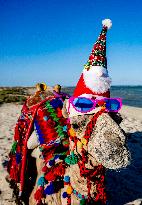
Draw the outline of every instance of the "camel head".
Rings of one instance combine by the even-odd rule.
[[[94,166],[97,164],[101,164],[105,167],[111,169],[116,169],[126,167],[129,163],[130,156],[128,151],[125,145],[125,141],[126,139],[125,134],[120,127],[109,114],[110,113],[102,113],[97,119],[95,126],[94,126],[90,137],[87,145],[83,144],[83,148],[87,151],[89,160],[91,165]],[[88,124],[95,114],[100,111],[101,108],[96,108],[95,113],[72,116],[71,117],[68,115],[66,103],[65,101],[64,106],[62,112],[64,116],[65,117],[69,117],[71,127],[74,131],[79,142],[78,145],[83,138]],[[81,146],[77,146],[77,151],[80,155],[80,152]]]

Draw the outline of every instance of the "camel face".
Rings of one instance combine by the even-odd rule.
[[[105,113],[98,117],[96,124],[93,129],[92,135],[91,135],[87,146],[84,146],[84,149],[88,152],[88,156],[91,162],[91,165],[96,165],[96,163],[101,164],[105,167],[111,169],[116,169],[120,168],[125,167],[129,164],[129,157],[130,159],[129,153],[126,147],[125,146],[125,136],[123,132],[117,123],[110,117],[108,113]],[[80,141],[82,139],[85,133],[86,127],[89,121],[90,121],[94,114],[89,115],[85,114],[71,117],[70,118],[71,127],[75,130],[76,136]],[[80,153],[80,151],[78,147],[76,152]]]

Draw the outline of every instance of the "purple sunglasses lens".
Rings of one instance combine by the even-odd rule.
[[[73,105],[76,109],[78,111],[82,112],[86,112],[92,109],[94,105],[94,103],[89,99],[85,98],[81,97],[83,98],[75,98],[72,103],[73,103]]]

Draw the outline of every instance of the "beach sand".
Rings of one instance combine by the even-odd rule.
[[[108,170],[106,176],[107,187],[109,199],[109,205],[122,205],[126,204],[133,205],[138,205],[142,204],[142,108],[138,108],[127,106],[123,106],[120,112],[123,118],[123,120],[120,125],[124,130],[127,134],[127,146],[129,147],[131,154],[131,164],[127,168],[120,170],[115,171],[113,170]],[[19,115],[20,115],[21,105],[16,104],[12,103],[6,104],[6,103],[0,106],[0,205],[13,205],[15,204],[14,200],[12,196],[12,191],[9,187],[8,183],[5,181],[5,177],[7,174],[5,169],[3,168],[2,163],[7,157],[10,150],[13,138],[14,128]]]

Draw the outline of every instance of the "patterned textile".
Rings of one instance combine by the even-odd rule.
[[[68,138],[66,124],[67,124],[66,120],[62,116],[61,108],[62,110],[63,102],[58,98],[53,97],[49,97],[37,104],[30,107],[28,107],[26,101],[22,109],[21,114],[16,124],[15,131],[14,140],[11,151],[9,155],[9,161],[7,169],[10,175],[10,178],[16,182],[14,183],[20,183],[21,187],[20,188],[20,192],[22,192],[24,187],[25,176],[26,174],[28,162],[27,153],[27,142],[31,134],[35,127],[38,137],[40,144],[39,148],[40,148],[41,153],[45,166],[50,160],[50,166],[46,167],[46,170],[43,166],[44,175],[46,179],[46,183],[50,181],[49,176],[50,168],[59,157],[60,159],[60,164],[54,167],[54,180],[60,176],[60,173],[64,174],[65,165],[61,162],[68,151]],[[40,179],[38,183],[41,190],[43,184]],[[53,168],[51,168],[51,172],[53,173]],[[45,196],[44,193],[41,198]]]
[[[39,105],[34,106],[29,109],[26,104],[26,101],[22,108],[20,117],[19,118],[16,124],[14,137],[14,141],[12,146],[11,151],[9,155],[9,161],[8,166],[7,168],[11,178],[12,179],[17,183],[21,181],[20,176],[21,178],[21,173],[22,163],[24,155],[24,153],[26,150],[26,141],[29,137],[33,130],[33,121],[37,108]]]

